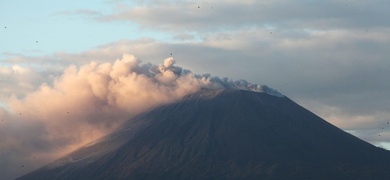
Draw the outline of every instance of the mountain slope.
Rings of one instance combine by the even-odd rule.
[[[24,176],[19,179],[153,179],[227,179],[231,178],[248,179],[383,179],[390,178],[390,152],[373,146],[337,128],[301,107],[286,97],[278,97],[263,93],[234,90],[204,90],[198,93],[188,96],[179,102],[159,107],[138,116],[125,123],[121,129],[95,143],[80,149],[46,166]]]

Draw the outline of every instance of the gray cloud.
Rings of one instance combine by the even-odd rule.
[[[390,15],[387,9],[381,5],[386,4],[384,0],[352,2],[348,1],[293,1],[279,0],[270,2],[264,1],[172,1],[167,2],[155,1],[151,3],[140,4],[126,8],[122,8],[114,13],[101,16],[98,19],[102,21],[127,21],[136,22],[146,27],[151,27],[164,30],[173,31],[198,31],[198,32],[234,29],[245,27],[270,27],[282,29],[323,29],[354,28],[361,28],[388,27],[389,23],[384,19]]]
[[[262,30],[227,32],[224,36],[219,33],[209,35],[203,42],[197,43],[188,42],[171,44],[152,40],[145,40],[131,41],[125,40],[101,46],[99,48],[75,55],[69,54],[55,54],[59,62],[65,62],[61,59],[66,59],[70,62],[85,63],[84,59],[93,59],[97,61],[118,57],[123,52],[136,53],[140,60],[147,59],[154,63],[158,63],[159,58],[173,53],[174,58],[179,59],[183,67],[190,67],[194,71],[200,73],[206,73],[210,72],[221,77],[230,77],[238,79],[245,79],[252,82],[266,84],[279,90],[291,98],[303,103],[307,101],[319,101],[327,105],[340,108],[352,115],[373,114],[377,111],[388,111],[387,93],[390,89],[388,79],[387,81],[389,63],[386,54],[380,53],[385,51],[385,45],[390,42],[388,38],[381,38],[388,32],[384,30],[370,33],[355,31],[310,32],[293,37],[276,32],[272,35]],[[320,108],[309,107],[308,108],[321,115]]]
[[[96,18],[104,15],[99,11],[87,9],[76,9],[78,10],[74,10],[64,11],[58,12],[52,15],[59,16],[77,16],[81,15],[92,18]]]
[[[216,75],[248,80],[252,82],[266,84],[279,90],[286,95],[304,105],[309,109],[342,128],[349,130],[367,129],[383,131],[376,126],[366,125],[372,123],[376,123],[386,119],[389,105],[388,99],[390,90],[388,77],[389,57],[384,53],[390,41],[383,35],[387,34],[387,30],[379,30],[375,32],[351,31],[315,32],[292,37],[275,32],[271,35],[261,30],[243,31],[228,33],[221,38],[221,34],[210,35],[202,43],[189,43],[173,44],[156,42],[137,49],[141,57],[147,59],[154,59],[155,57],[147,55],[143,52],[153,51],[161,55],[172,51],[176,58],[181,60],[183,66],[191,67],[196,72],[212,72]],[[331,107],[333,115],[337,113],[337,121],[328,113],[322,112],[324,106]],[[362,116],[367,116],[366,124],[358,122]],[[129,51],[134,46],[128,41]],[[320,102],[312,105],[312,102]]]

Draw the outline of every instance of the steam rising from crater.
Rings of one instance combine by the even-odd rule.
[[[54,80],[53,85],[42,84],[39,89],[28,94],[23,99],[11,97],[7,105],[10,110],[0,110],[0,117],[9,124],[0,126],[1,144],[0,155],[2,159],[8,159],[9,163],[2,163],[1,168],[14,168],[22,164],[28,164],[30,168],[39,166],[67,153],[115,129],[119,124],[133,116],[156,106],[176,101],[189,94],[194,93],[203,88],[216,89],[240,89],[256,91],[261,91],[278,96],[283,96],[276,91],[264,86],[249,83],[243,80],[235,81],[225,78],[213,77],[208,74],[198,75],[175,65],[175,61],[172,57],[165,59],[162,65],[142,64],[132,55],[125,54],[122,58],[117,60],[113,63],[100,63],[92,62],[81,67],[69,66],[62,75]],[[21,163],[16,165],[11,163]]]

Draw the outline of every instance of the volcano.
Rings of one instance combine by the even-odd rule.
[[[390,152],[372,145],[351,135],[336,127],[300,106],[285,96],[278,96],[270,94],[240,90],[228,90],[202,90],[197,93],[184,97],[181,101],[158,107],[130,119],[114,132],[97,141],[87,145],[39,169],[18,178],[23,179],[390,179]]]

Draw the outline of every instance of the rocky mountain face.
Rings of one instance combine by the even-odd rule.
[[[129,120],[113,133],[37,170],[23,176],[18,179],[390,179],[390,152],[376,147],[353,136],[332,125],[285,97],[240,90],[203,90],[198,93],[190,95],[178,102],[156,108]]]

